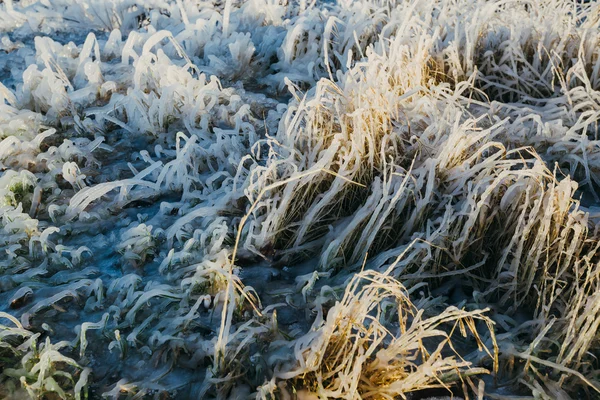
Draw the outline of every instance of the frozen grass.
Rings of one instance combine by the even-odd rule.
[[[469,380],[468,376],[491,372],[481,368],[473,368],[470,362],[461,358],[451,344],[451,335],[458,329],[465,337],[468,332],[474,334],[477,345],[495,361],[496,349],[488,350],[477,333],[476,321],[485,322],[492,333],[493,322],[483,315],[489,310],[469,312],[450,307],[434,317],[423,318],[424,310],[418,310],[411,302],[403,286],[397,281],[387,275],[372,271],[367,271],[355,275],[348,284],[342,299],[329,309],[325,318],[322,312],[318,313],[309,333],[297,339],[293,344],[294,356],[299,365],[288,370],[276,371],[275,378],[289,381],[288,385],[277,385],[281,393],[276,393],[266,384],[261,390],[260,397],[266,398],[267,390],[271,396],[290,396],[290,388],[301,388],[323,398],[406,398],[406,394],[414,391],[438,387],[446,387],[446,383],[461,379]],[[390,326],[394,333],[387,329],[383,322],[398,319]],[[440,328],[445,325],[451,326],[448,333]],[[447,356],[447,350],[455,354]]]
[[[89,0],[3,1],[0,12],[0,396],[11,398],[145,398],[370,399],[423,398],[436,390],[468,398],[594,398],[600,396],[600,212],[600,140],[597,133],[600,114],[600,5],[562,0],[518,1],[290,1]]]

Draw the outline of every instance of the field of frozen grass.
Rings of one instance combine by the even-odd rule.
[[[437,396],[471,399],[600,399],[600,5],[563,0],[349,0],[329,1],[247,0],[3,0],[0,7],[0,399],[424,399]]]

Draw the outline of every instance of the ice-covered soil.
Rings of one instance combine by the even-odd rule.
[[[594,398],[600,395],[600,278],[598,189],[600,185],[600,5],[559,0],[313,1],[262,0],[236,1],[164,0],[3,0],[0,13],[0,398],[125,398],[389,399],[458,398]]]

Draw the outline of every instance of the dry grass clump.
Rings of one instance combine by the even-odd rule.
[[[487,369],[475,367],[457,353],[452,343],[453,336],[456,330],[464,337],[469,333],[473,335],[480,351],[485,351],[491,360],[490,365],[496,368],[496,352],[492,321],[484,315],[487,310],[466,311],[451,307],[434,317],[428,318],[412,304],[403,285],[388,275],[372,271],[355,274],[346,287],[343,297],[325,312],[320,306],[310,332],[294,341],[293,350],[296,365],[284,366],[276,369],[275,378],[279,392],[277,395],[268,385],[263,388],[263,398],[270,389],[272,396],[288,396],[290,391],[308,391],[319,397],[352,399],[367,398],[381,399],[406,398],[406,393],[429,388],[448,387],[461,380],[466,383],[472,375],[490,373]],[[476,332],[487,325],[488,343]]]
[[[368,192],[353,183],[370,185],[375,176],[383,174],[388,164],[396,162],[408,168],[415,149],[406,142],[410,131],[397,134],[395,124],[406,125],[404,108],[412,102],[412,97],[427,83],[426,62],[429,56],[425,48],[416,55],[398,39],[380,52],[389,51],[389,58],[370,50],[368,63],[360,64],[343,76],[338,84],[323,79],[303,99],[293,86],[289,88],[296,94],[296,102],[290,106],[279,127],[276,140],[266,142],[273,150],[269,152],[265,167],[257,165],[254,171],[258,176],[250,188],[265,186],[270,182],[292,177],[300,170],[308,173],[286,185],[276,203],[269,199],[261,204],[269,212],[248,228],[251,233],[259,225],[260,230],[249,244],[260,248],[270,246],[278,249],[287,248],[301,249],[325,234],[330,224],[352,213],[366,198]],[[337,174],[320,173],[309,174],[325,168]]]

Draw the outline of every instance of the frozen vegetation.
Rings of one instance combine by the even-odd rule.
[[[349,0],[336,2],[271,0],[3,0],[0,13],[0,398],[15,399],[424,399],[432,396],[477,399],[600,399],[600,207],[600,11],[600,5],[563,0]]]

